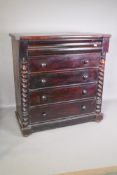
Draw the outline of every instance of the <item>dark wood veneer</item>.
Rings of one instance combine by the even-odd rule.
[[[82,123],[92,121],[101,121],[104,115],[101,113],[102,95],[103,90],[104,72],[106,53],[108,52],[110,35],[106,34],[88,34],[76,33],[74,34],[45,35],[31,34],[11,34],[12,40],[13,51],[14,73],[16,97],[16,113],[23,135],[26,136],[34,132],[53,128],[60,127]]]

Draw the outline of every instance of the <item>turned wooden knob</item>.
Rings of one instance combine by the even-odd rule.
[[[46,63],[42,63],[41,66],[43,68],[44,68],[48,65]]]
[[[41,81],[44,85],[46,83],[46,79],[41,79]]]
[[[83,95],[85,95],[89,92],[85,89],[83,89],[82,92]]]
[[[47,96],[46,95],[42,95],[42,97],[41,97],[44,102],[47,98]]]
[[[83,77],[84,80],[88,79],[88,74],[84,74]]]
[[[89,59],[88,61],[87,59],[83,61],[84,64],[88,64],[89,63]]]
[[[86,110],[86,106],[84,105],[82,105],[82,110]]]
[[[48,115],[44,112],[42,112],[42,116],[45,117]]]

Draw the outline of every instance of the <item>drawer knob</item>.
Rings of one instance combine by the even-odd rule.
[[[44,85],[46,83],[46,79],[41,79],[41,81]]]
[[[88,74],[84,74],[83,77],[84,80],[88,79]]]
[[[47,98],[46,95],[42,95],[42,97],[41,97],[44,102]]]
[[[89,60],[84,60],[83,62],[84,64],[88,64],[89,62]]]
[[[86,106],[84,105],[82,105],[82,110],[86,110]]]
[[[83,89],[82,94],[85,95],[89,92],[85,89]]]
[[[43,68],[44,68],[48,65],[46,63],[42,63],[41,66]]]
[[[45,117],[48,115],[44,112],[42,112],[42,116]]]

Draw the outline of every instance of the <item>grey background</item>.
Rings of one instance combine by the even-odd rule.
[[[116,59],[117,51],[117,0],[10,0],[0,0],[0,174],[3,175],[50,175],[65,172],[70,172],[95,168],[106,167],[117,165],[117,57]],[[33,32],[46,33],[69,32],[79,32],[85,32],[108,33],[113,35],[110,41],[110,47],[109,52],[107,55],[107,59],[105,73],[104,94],[104,98],[102,111],[104,112],[104,119],[101,123],[89,122],[84,124],[65,127],[58,129],[49,130],[33,134],[25,138],[21,135],[15,115],[15,107],[14,86],[13,73],[12,54],[11,41],[8,34],[16,32]]]
[[[33,32],[46,33],[69,32],[79,32],[108,33],[113,35],[110,41],[110,50],[107,56],[105,80],[104,89],[104,99],[113,99],[117,98],[117,87],[116,74],[117,76],[116,68],[117,62],[116,55],[117,47],[116,49],[117,41],[117,0],[30,0],[26,1],[22,0],[11,0],[13,1],[5,0],[0,0],[0,107],[11,106],[15,106],[14,89],[13,74],[12,55],[12,51],[10,38],[8,34],[16,32]]]

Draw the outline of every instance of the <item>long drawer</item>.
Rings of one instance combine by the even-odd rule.
[[[45,104],[58,102],[70,100],[81,99],[91,97],[95,97],[96,95],[97,84],[86,84],[88,85],[77,86],[79,85],[73,86],[64,87],[54,88],[41,89],[39,90],[30,92],[30,104],[31,106]]]
[[[62,118],[72,116],[78,115],[85,114],[93,112],[95,112],[96,106],[96,100],[94,99],[95,100],[90,100],[79,102],[78,101],[72,102],[60,103],[52,105],[48,105],[37,107],[39,106],[30,108],[31,123],[41,122],[51,120],[58,118]]]
[[[38,58],[33,57],[29,59],[29,72],[35,72],[46,71],[59,70],[64,69],[81,68],[94,67],[98,67],[99,63],[100,55],[101,57],[100,53],[92,53],[88,54],[79,54],[57,55],[43,55],[36,57]]]
[[[79,70],[65,71],[64,73],[64,71],[52,73],[44,73],[34,74],[30,74],[29,83],[29,87],[30,89],[34,89],[48,87],[64,85],[74,84],[81,83],[92,82],[97,81],[98,75],[98,69],[93,69],[94,68],[90,69]]]

